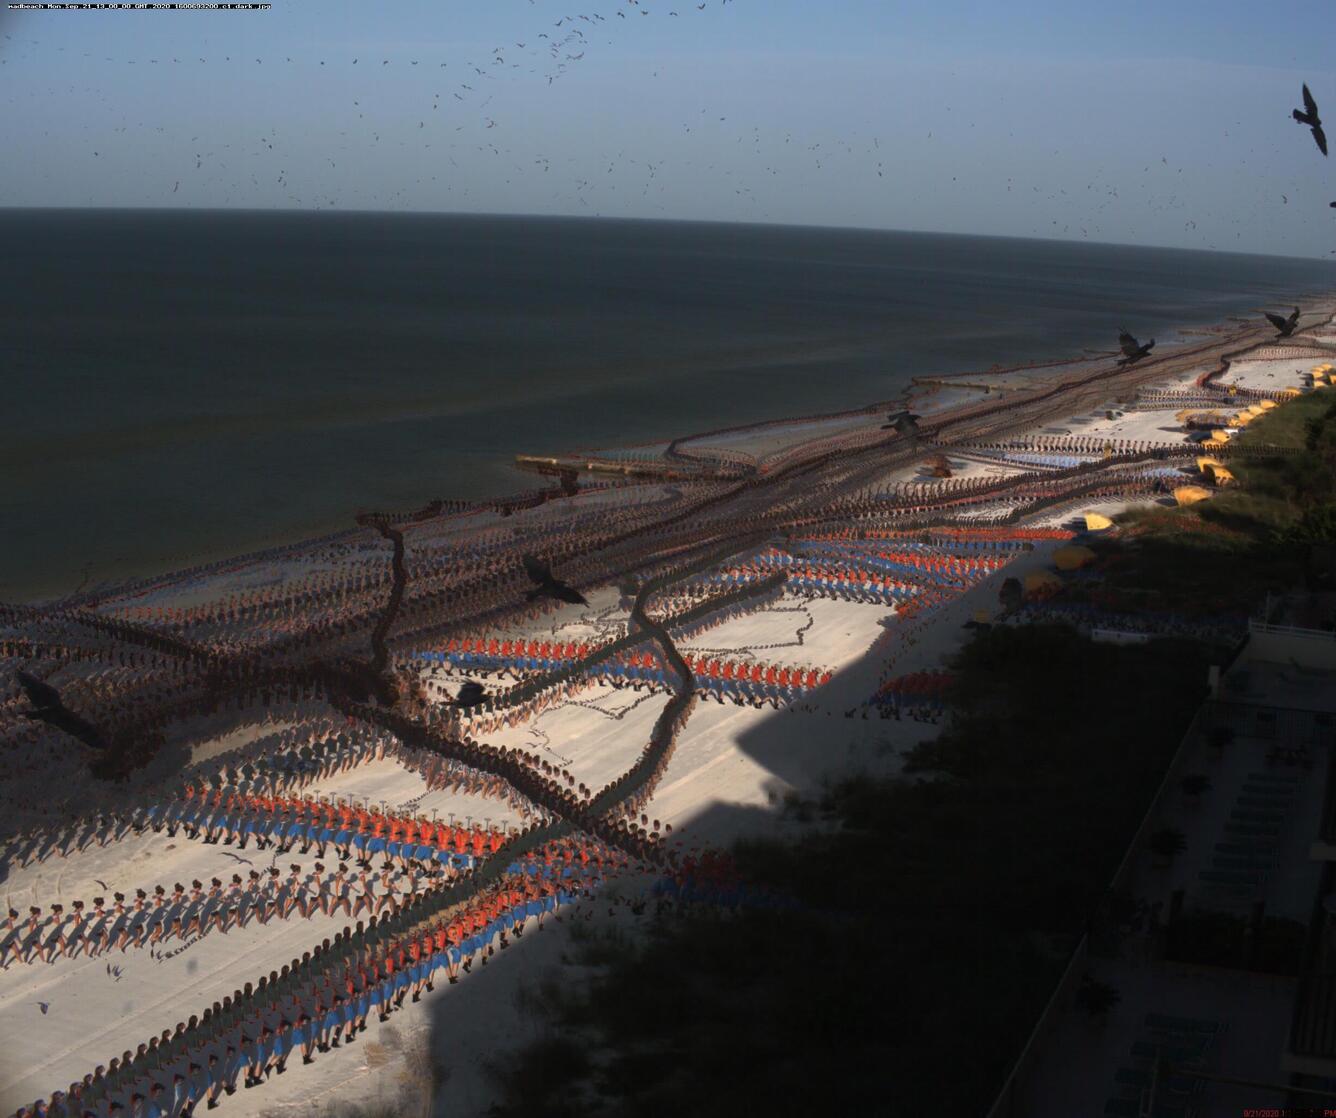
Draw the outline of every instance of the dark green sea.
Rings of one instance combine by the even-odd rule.
[[[535,484],[508,466],[514,454],[649,441],[752,420],[836,409],[897,396],[914,376],[1111,348],[1120,326],[1165,340],[1174,330],[1336,286],[1336,267],[1323,261],[1012,239],[782,227],[560,219],[354,214],[0,210],[0,600],[66,594],[82,583],[145,574],[350,525],[358,509],[411,507],[436,497],[477,497]]]

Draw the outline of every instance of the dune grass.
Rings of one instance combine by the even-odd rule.
[[[1218,491],[1210,500],[1182,508],[1133,509],[1119,517],[1120,537],[1099,547],[1108,561],[1107,588],[1124,599],[1187,612],[1251,607],[1268,593],[1306,584],[1323,585],[1330,579],[1322,549],[1336,543],[1336,392],[1323,390],[1280,405],[1249,425],[1239,437],[1239,444],[1256,448],[1282,447],[1299,453],[1229,461],[1238,485]]]
[[[529,1114],[725,1115],[759,1109],[771,1114],[977,1115],[986,1109],[1051,989],[1103,893],[1205,688],[1206,656],[1198,645],[1168,641],[1133,647],[1092,644],[1067,627],[993,630],[976,638],[960,658],[959,700],[968,712],[908,758],[908,779],[855,778],[828,789],[820,806],[827,820],[798,843],[747,841],[735,850],[746,879],[797,899],[796,911],[750,911],[728,920],[709,910],[660,916],[646,937],[596,945],[603,976],[584,988],[559,983],[560,997],[543,1000],[547,1039],[495,1065],[499,1118]],[[608,1057],[592,1065],[553,1043],[573,1038]]]
[[[735,849],[747,880],[793,896],[801,905],[793,911],[747,912],[728,920],[707,911],[660,916],[647,938],[583,945],[603,975],[581,989],[555,982],[537,1009],[548,1037],[496,1063],[497,1118],[535,1114],[629,1115],[844,1114],[975,1116],[986,1111],[1066,962],[1060,946],[1074,944],[1097,908],[1189,720],[1204,696],[1207,663],[1219,652],[1190,641],[1159,641],[1131,647],[1091,643],[1068,627],[1039,626],[981,632],[958,658],[953,720],[938,740],[913,749],[901,780],[854,778],[826,790],[819,824],[801,843],[747,842]],[[1244,444],[1296,448],[1300,453],[1230,463],[1240,485],[1196,506],[1135,511],[1120,518],[1119,538],[1097,545],[1103,560],[1099,594],[1120,608],[1245,613],[1268,591],[1314,578],[1314,551],[1336,535],[1336,394],[1323,391],[1281,406],[1247,428]],[[608,1054],[593,1063],[575,1050]]]

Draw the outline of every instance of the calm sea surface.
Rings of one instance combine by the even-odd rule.
[[[411,506],[435,497],[475,497],[535,484],[507,467],[512,455],[660,439],[728,424],[844,407],[896,396],[913,376],[1111,347],[1120,324],[1145,337],[1336,286],[1336,267],[1321,261],[989,238],[769,227],[527,218],[124,211],[0,211],[0,600],[70,592],[81,582],[148,573],[348,525],[357,509]]]

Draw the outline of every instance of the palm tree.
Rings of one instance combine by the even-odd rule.
[[[1149,845],[1158,865],[1168,865],[1174,856],[1186,850],[1187,844],[1186,838],[1182,831],[1175,828],[1169,827],[1156,832],[1150,839]]]
[[[1121,995],[1115,987],[1095,979],[1087,972],[1076,996],[1076,1004],[1087,1012],[1092,1020],[1105,1021],[1110,1010],[1121,1001]]]

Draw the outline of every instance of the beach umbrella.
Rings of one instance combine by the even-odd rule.
[[[1227,443],[1230,437],[1227,431],[1220,429],[1213,429],[1210,434],[1209,441],[1216,443]]]
[[[1290,399],[1300,396],[1303,394],[1301,389],[1294,387],[1286,387],[1281,390],[1281,395]]]
[[[1054,574],[1048,571],[1038,570],[1027,574],[1024,579],[1024,589],[1027,596],[1042,594],[1061,588],[1063,582]]]
[[[1254,418],[1262,414],[1266,409],[1261,403],[1255,404],[1246,409],[1246,413]]]
[[[1209,468],[1222,466],[1223,464],[1216,459],[1208,456],[1200,456],[1195,459],[1197,468],[1201,473],[1206,473]]]
[[[1208,468],[1205,472],[1209,480],[1216,486],[1221,486],[1233,483],[1235,480],[1234,476],[1225,466],[1215,465]]]
[[[1075,571],[1094,561],[1097,557],[1095,552],[1089,548],[1079,545],[1070,545],[1057,549],[1053,554],[1053,560],[1059,571]]]
[[[1209,490],[1199,486],[1183,486],[1173,490],[1173,497],[1179,506],[1187,506],[1209,498],[1211,494]]]
[[[1194,409],[1185,409],[1176,414],[1176,420],[1190,427],[1197,427],[1202,428],[1221,425],[1227,421],[1227,413],[1218,410]]]
[[[1109,518],[1097,513],[1085,513],[1084,520],[1087,531],[1103,531],[1112,527],[1113,523]]]
[[[1272,400],[1262,400],[1257,406],[1260,412],[1265,412],[1273,409],[1278,406],[1276,402]]]

